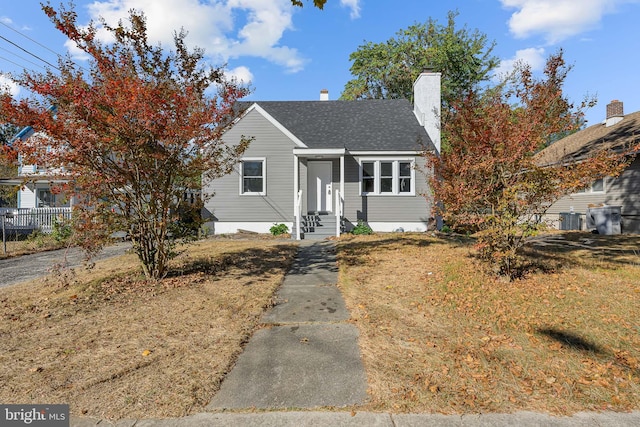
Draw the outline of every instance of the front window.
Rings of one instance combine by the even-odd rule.
[[[371,193],[375,192],[375,162],[362,162],[362,192],[367,193]]]
[[[380,163],[380,193],[393,193],[394,174],[393,172],[394,166],[394,162],[389,162],[385,161]]]
[[[55,206],[54,195],[47,189],[39,189],[37,195],[38,203],[38,207],[44,208],[45,207],[53,207]]]
[[[240,170],[241,182],[240,184],[241,194],[256,195],[266,195],[266,159],[243,159],[240,164]]]
[[[598,179],[592,183],[591,190],[591,192],[604,192],[604,179]]]
[[[364,159],[360,161],[361,183],[361,194],[366,195],[414,195],[415,191],[414,184],[415,180],[414,159],[384,159],[378,160]]]
[[[64,194],[56,191],[53,191],[49,188],[43,189],[41,188],[37,190],[37,203],[36,208],[70,207],[70,202]]]
[[[411,162],[399,162],[399,190],[398,188],[399,193],[410,193],[413,191],[412,186],[412,172],[413,170]]]
[[[593,193],[604,193],[605,191],[605,181],[603,177],[592,182],[592,184],[588,187],[577,192],[578,194]]]

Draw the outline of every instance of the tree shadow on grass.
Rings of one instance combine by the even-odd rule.
[[[617,235],[609,236],[594,234],[586,232],[566,232],[564,233],[554,233],[542,235],[529,239],[526,246],[522,250],[520,254],[530,270],[538,270],[544,272],[552,272],[564,267],[594,267],[614,269],[621,266],[636,265],[640,264],[640,235]]]
[[[554,328],[539,328],[537,332],[550,338],[569,348],[580,351],[593,353],[599,355],[605,354],[605,351],[599,346],[571,332],[561,330]]]
[[[215,276],[232,268],[236,268],[241,271],[240,275],[247,276],[257,276],[277,273],[290,267],[296,254],[296,246],[284,244],[260,248],[252,248],[236,251],[223,253],[216,256],[206,257],[196,257],[189,259],[182,260],[181,264],[171,269],[166,278],[178,277],[192,274],[199,273],[211,276]]]
[[[617,366],[632,375],[636,376],[640,375],[640,366],[637,360],[626,351],[612,351],[602,347],[572,332],[551,327],[546,328],[539,328],[535,331],[553,340],[572,350],[584,353],[602,361],[609,362]]]
[[[419,247],[425,247],[448,243],[461,245],[466,243],[469,239],[464,236],[438,234],[436,237],[423,234],[411,233],[393,233],[385,234],[381,233],[368,236],[358,237],[353,237],[347,236],[339,241],[337,245],[338,253],[338,260],[348,266],[354,266],[367,264],[366,256],[370,253],[382,250],[390,250],[397,248],[410,246]]]

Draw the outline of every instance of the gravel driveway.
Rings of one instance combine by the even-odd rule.
[[[16,257],[12,257],[0,260],[0,287],[3,287],[34,279],[47,275],[55,264],[62,263],[65,259],[65,253],[68,265],[72,267],[82,265],[84,256],[83,250],[77,248],[70,248],[44,252]],[[131,243],[125,242],[106,247],[93,259],[95,261],[112,257],[123,254],[131,247]]]

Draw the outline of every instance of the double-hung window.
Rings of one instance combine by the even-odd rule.
[[[603,177],[592,182],[592,184],[588,187],[584,189],[577,192],[578,194],[591,193],[604,193],[605,191],[605,181]]]
[[[240,193],[244,195],[266,195],[266,159],[262,158],[243,158],[240,163]]]
[[[415,171],[413,159],[360,159],[360,172],[361,194],[366,195],[415,195]]]

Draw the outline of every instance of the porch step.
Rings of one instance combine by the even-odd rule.
[[[303,239],[320,240],[336,235],[336,217],[332,214],[310,214],[308,215],[303,215],[301,219],[301,236]],[[294,223],[292,236],[295,236],[296,232]]]

